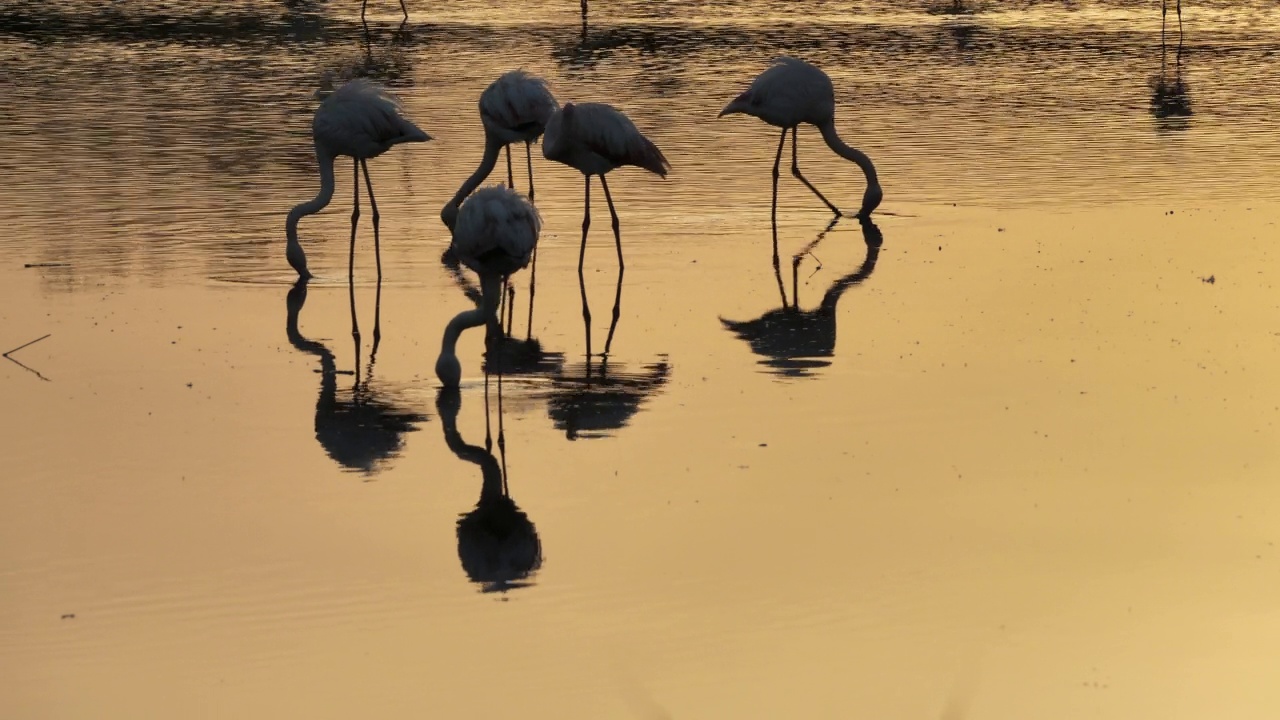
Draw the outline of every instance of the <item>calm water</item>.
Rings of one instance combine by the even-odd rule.
[[[958,15],[948,2],[593,2],[584,32],[577,1],[417,3],[403,28],[396,0],[371,0],[367,32],[356,2],[221,2],[0,0],[0,168],[7,185],[0,211],[0,350],[47,336],[0,362],[4,479],[0,481],[0,716],[16,718],[260,717],[831,718],[1274,718],[1280,700],[1270,667],[1280,644],[1280,452],[1280,260],[1273,249],[1280,219],[1280,8],[1263,0],[1184,2],[1185,35],[1162,45],[1157,2],[972,2]],[[488,81],[514,66],[547,76],[561,100],[606,100],[625,110],[673,162],[666,181],[629,168],[611,175],[628,264],[620,287],[603,203],[598,202],[587,255],[594,350],[603,342],[616,293],[623,309],[608,359],[587,358],[575,269],[582,205],[580,175],[535,156],[538,205],[545,219],[531,326],[525,273],[516,277],[514,336],[538,338],[484,371],[479,332],[463,336],[461,396],[441,396],[432,369],[444,323],[470,304],[439,257],[448,241],[437,212],[482,154],[476,99]],[[751,118],[714,116],[775,54],[813,59],[834,77],[841,133],[876,160],[887,197],[872,226],[837,222],[785,171],[779,191],[780,274],[774,275],[768,201],[775,130]],[[340,162],[335,203],[300,226],[316,281],[296,289],[283,250],[284,213],[316,191],[309,119],[324,72],[372,76],[393,87],[433,142],[394,150],[370,164],[382,218],[383,283],[376,283],[367,211],[359,230],[355,284],[345,282],[351,165]],[[802,130],[800,164],[838,204],[856,203],[863,179]]]

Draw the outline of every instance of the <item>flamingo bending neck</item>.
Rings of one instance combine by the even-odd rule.
[[[458,314],[447,324],[442,338],[441,351],[436,363],[436,374],[446,388],[457,388],[461,379],[461,366],[456,354],[456,343],[464,330],[489,323],[495,324],[501,284],[500,278],[489,276],[482,276],[481,281],[483,298],[481,306]]]
[[[497,137],[486,129],[484,154],[477,169],[464,183],[441,211],[441,219],[451,231],[456,220],[461,202],[471,194],[492,172],[496,164],[503,145]]]
[[[287,243],[286,256],[289,263],[304,279],[312,277],[307,267],[305,254],[298,240],[297,227],[299,220],[304,216],[317,213],[329,204],[333,196],[335,188],[334,163],[335,159],[333,154],[316,145],[316,154],[321,183],[320,189],[315,198],[292,208],[287,217],[286,230]]]
[[[868,216],[881,202],[883,195],[875,167],[870,157],[861,151],[848,145],[838,136],[833,119],[818,126],[824,140],[831,150],[842,157],[854,163],[863,171],[867,181],[867,188],[859,214],[861,216]]]

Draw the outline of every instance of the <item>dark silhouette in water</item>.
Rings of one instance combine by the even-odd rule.
[[[299,280],[288,293],[286,330],[289,342],[297,349],[319,357],[321,382],[315,410],[315,437],[330,458],[347,470],[362,472],[367,476],[375,475],[391,459],[398,456],[403,446],[403,434],[417,430],[417,425],[427,420],[429,416],[401,407],[402,403],[372,384],[378,342],[374,343],[363,378],[360,371],[360,346],[358,338],[355,343],[355,369],[351,371],[337,371],[335,356],[325,344],[303,337],[298,328],[299,315],[307,299],[307,281]],[[340,373],[354,375],[354,381],[350,389],[339,390],[337,378]]]
[[[458,557],[471,582],[479,584],[483,593],[500,592],[530,585],[529,579],[541,566],[543,558],[541,545],[534,524],[510,497],[506,468],[501,375],[498,376],[498,445],[501,461],[492,454],[492,440],[489,429],[489,377],[486,373],[485,394],[486,434],[485,447],[469,445],[462,438],[457,428],[457,418],[461,403],[460,391],[456,388],[442,388],[437,395],[436,405],[448,448],[460,459],[478,465],[482,473],[482,485],[480,497],[474,509],[460,517],[457,524]]]
[[[1190,125],[1189,119],[1193,114],[1188,84],[1182,79],[1182,46],[1181,31],[1172,68],[1167,61],[1167,49],[1162,31],[1161,64],[1159,72],[1152,76],[1149,82],[1151,93],[1150,111],[1156,122],[1157,129],[1164,131],[1180,131],[1189,129]]]
[[[625,366],[615,363],[611,365],[607,357],[596,362],[589,356],[583,363],[572,365],[565,371],[552,377],[552,389],[547,393],[548,413],[556,428],[565,432],[568,439],[605,437],[622,428],[639,410],[644,401],[662,389],[669,379],[671,368],[666,356],[659,356],[658,361],[644,365],[639,372],[629,372]]]
[[[815,247],[835,225],[835,220],[804,250],[793,257],[793,298],[789,306],[783,290],[783,307],[766,313],[757,319],[746,321],[720,320],[725,328],[749,343],[753,352],[764,357],[761,363],[769,367],[773,373],[788,377],[806,377],[812,370],[829,365],[835,349],[837,304],[847,289],[862,282],[874,271],[883,240],[881,232],[871,220],[863,218],[859,220],[866,245],[866,258],[856,271],[835,281],[825,293],[818,307],[809,311],[799,310],[797,283],[798,266],[803,256]],[[777,282],[782,289],[782,280],[779,273]]]

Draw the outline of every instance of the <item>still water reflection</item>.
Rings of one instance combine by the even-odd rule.
[[[1280,454],[1279,254],[1280,167],[1280,11],[1271,0],[1200,0],[1185,7],[1184,36],[1162,47],[1158,4],[1133,0],[964,3],[965,13],[944,12],[952,0],[597,2],[585,30],[575,1],[410,3],[407,25],[395,0],[370,3],[365,26],[359,1],[0,0],[1,174],[0,351],[49,334],[14,356],[47,379],[0,362],[0,584],[0,716],[17,718],[214,717],[529,717],[939,717],[1271,720],[1280,702],[1270,668],[1280,641]],[[610,357],[585,357],[577,258],[583,212],[581,174],[534,156],[542,234],[533,319],[530,272],[506,307],[505,340],[486,357],[479,335],[460,340],[468,364],[460,392],[440,397],[431,369],[441,330],[466,295],[439,256],[449,243],[438,214],[484,145],[475,100],[493,77],[518,66],[548,78],[562,100],[614,103],[642,126],[673,162],[669,180],[612,187],[627,234],[626,302]],[[299,288],[282,258],[284,214],[316,188],[309,124],[326,77],[372,76],[391,85],[437,140],[424,152],[389,153],[376,164],[385,282],[368,262],[345,278],[351,215],[339,205],[308,219],[313,262],[334,272]],[[779,136],[762,123],[714,120],[747,79],[781,53],[810,58],[834,79],[840,133],[874,158],[889,202],[867,226],[842,221],[811,245],[828,216],[799,183],[782,183],[776,232],[792,268],[769,264],[769,172]],[[804,173],[838,206],[857,201],[863,178],[801,130]],[[593,305],[617,296],[613,262],[601,262],[585,281]],[[383,320],[382,336],[354,343],[356,304]],[[482,441],[487,378],[490,416],[512,457]],[[351,197],[350,173],[339,173],[337,197]],[[942,708],[960,685],[964,711]],[[420,429],[438,420],[446,441]]]
[[[286,298],[286,332],[290,344],[299,350],[319,358],[320,387],[315,409],[315,436],[329,457],[345,469],[371,476],[386,468],[404,447],[404,434],[418,430],[418,425],[428,420],[427,415],[410,409],[394,387],[388,387],[374,381],[374,368],[380,339],[376,333],[363,374],[360,365],[362,344],[354,323],[352,330],[354,347],[352,371],[338,370],[335,355],[324,343],[303,337],[299,329],[299,318],[307,298],[307,280],[299,280],[289,291]],[[352,377],[351,387],[338,390],[339,375]],[[354,310],[354,288],[352,300]]]
[[[459,433],[457,421],[462,401],[458,389],[441,389],[437,397],[436,406],[448,449],[459,459],[479,466],[482,477],[480,496],[474,509],[462,515],[457,522],[457,547],[458,557],[469,579],[480,586],[483,593],[501,592],[531,585],[530,579],[541,567],[543,558],[541,544],[535,525],[511,498],[508,482],[502,382],[501,374],[496,379],[497,444],[499,457],[492,455],[493,441],[490,429],[490,378],[486,373],[484,389],[485,438],[483,447],[467,444]]]
[[[750,345],[752,352],[765,357],[759,362],[773,373],[786,378],[807,377],[816,369],[829,366],[836,347],[837,304],[846,290],[863,282],[875,270],[883,240],[880,230],[872,220],[858,219],[866,246],[865,258],[857,270],[833,281],[823,295],[817,308],[807,311],[800,310],[798,291],[798,270],[806,255],[811,255],[840,218],[836,218],[811,243],[792,258],[792,299],[788,305],[781,275],[776,276],[782,296],[782,306],[750,321],[737,321],[720,318],[725,328]],[[775,273],[780,271],[776,264]]]

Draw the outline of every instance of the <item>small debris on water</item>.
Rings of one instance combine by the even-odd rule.
[[[1200,277],[1201,281],[1208,284],[1213,284],[1217,281],[1214,275],[1211,275],[1207,277]]]
[[[62,614],[60,619],[65,620],[71,619],[75,619],[76,615],[73,613],[66,613]]]
[[[768,446],[767,443],[760,443],[759,442],[758,447],[766,447]]]

